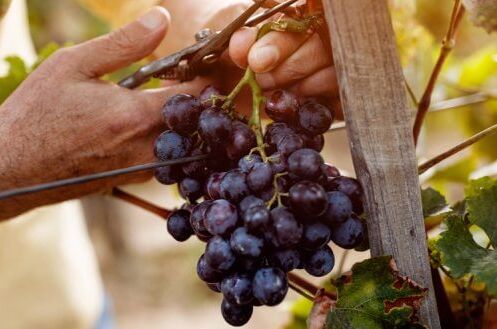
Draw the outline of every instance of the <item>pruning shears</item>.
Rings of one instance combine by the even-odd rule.
[[[195,35],[196,43],[178,52],[148,64],[142,67],[130,76],[122,80],[118,85],[130,89],[134,89],[142,85],[153,78],[157,78],[165,80],[171,80],[188,81],[203,73],[211,66],[219,61],[221,55],[228,47],[231,36],[239,29],[244,26],[254,26],[266,20],[276,14],[283,11],[299,0],[288,0],[277,5],[256,16],[252,17],[253,14],[263,6],[266,0],[254,0],[254,4],[251,6],[224,29],[218,32],[214,32],[208,29],[201,30]]]

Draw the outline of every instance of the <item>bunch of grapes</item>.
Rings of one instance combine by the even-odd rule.
[[[355,179],[342,176],[337,168],[324,163],[320,153],[324,145],[324,134],[333,122],[332,111],[316,99],[299,100],[294,94],[282,90],[277,91],[265,101],[265,112],[274,121],[267,126],[262,143],[258,142],[256,127],[252,127],[230,106],[224,106],[223,96],[213,87],[207,87],[198,98],[184,94],[177,95],[168,100],[164,108],[164,115],[168,128],[156,141],[155,154],[162,161],[197,155],[208,154],[208,158],[186,164],[160,168],[156,172],[157,181],[167,185],[177,183],[181,195],[186,201],[185,205],[170,215],[167,225],[169,233],[178,241],[185,241],[194,235],[207,245],[197,264],[197,275],[213,290],[223,294],[221,309],[224,319],[233,326],[242,326],[250,320],[254,306],[275,306],[283,300],[288,290],[287,272],[297,269],[303,269],[313,276],[324,276],[332,271],[335,261],[333,252],[329,245],[330,241],[343,248],[351,249],[361,245],[365,236],[365,227],[359,216],[363,213],[361,187]]]

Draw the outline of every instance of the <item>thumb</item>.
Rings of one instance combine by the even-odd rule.
[[[91,40],[75,47],[74,51],[75,57],[74,64],[77,65],[79,71],[89,78],[95,78],[127,66],[151,54],[164,38],[170,21],[170,16],[166,9],[162,7],[154,7],[135,21],[119,29],[101,37]]]

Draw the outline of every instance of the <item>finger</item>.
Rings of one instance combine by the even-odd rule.
[[[154,7],[141,17],[135,21],[107,35],[94,39],[72,48],[70,51],[73,55],[72,64],[78,67],[80,71],[86,76],[91,78],[98,77],[129,65],[151,54],[165,36],[170,19],[169,14],[163,7]]]
[[[231,59],[238,67],[242,68],[246,68],[248,64],[248,55],[251,48],[256,41],[257,35],[257,28],[243,28],[234,33],[230,41],[229,48],[229,54]]]
[[[260,74],[257,78],[262,88],[267,89],[272,89],[280,86],[284,86],[295,83],[297,81],[305,78],[332,64],[331,55],[327,53],[321,40],[319,35],[315,34],[283,63],[271,72]]]
[[[319,96],[338,97],[338,86],[336,74],[334,67],[330,66],[326,68],[319,71],[307,78],[299,82],[295,85],[290,88],[292,92],[300,96],[306,97],[311,96]]]
[[[309,37],[309,35],[304,33],[278,32],[270,32],[255,43],[250,50],[248,57],[248,63],[254,72],[259,73],[263,73],[271,71],[282,63],[303,44]]]

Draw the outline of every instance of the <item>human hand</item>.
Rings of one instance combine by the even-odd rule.
[[[259,83],[264,90],[272,90],[280,88],[286,88],[303,97],[314,96],[328,96],[337,97],[338,93],[336,77],[332,61],[332,55],[327,50],[320,36],[316,33],[311,35],[307,34],[286,32],[270,32],[256,42],[257,28],[243,28],[235,33],[231,39],[229,50],[230,57],[238,66],[244,68],[248,66],[255,72]]]
[[[7,100],[0,108],[0,148],[3,152],[0,161],[0,190],[8,189],[144,163],[154,160],[153,143],[155,139],[164,128],[161,109],[167,97],[181,92],[196,93],[205,84],[198,81],[186,84],[180,84],[163,89],[150,91],[128,90],[99,79],[103,75],[128,65],[150,54],[165,36],[169,21],[168,13],[163,8],[154,8],[138,20],[110,34],[58,52],[41,65]],[[106,189],[120,184],[139,181],[149,177],[142,174],[126,176],[48,192],[0,201],[0,220],[12,217],[32,208],[81,196]]]

